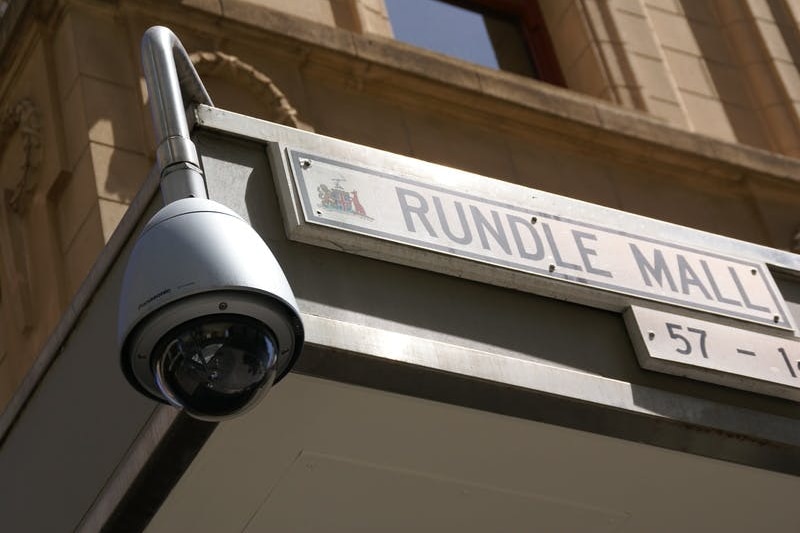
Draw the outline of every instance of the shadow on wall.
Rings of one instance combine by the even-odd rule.
[[[708,105],[721,105],[727,118],[735,139],[741,143],[769,150],[775,149],[761,116],[758,104],[754,97],[741,55],[736,49],[737,43],[728,41],[727,28],[713,2],[692,0],[679,0],[690,28],[702,55],[700,60],[709,76],[712,87],[718,99],[704,95],[709,101]],[[741,46],[751,46],[755,43],[741,43]]]
[[[800,34],[795,19],[785,3],[779,0],[768,0],[767,4],[774,22],[760,18],[743,3],[719,1],[698,2],[691,0],[680,0],[692,32],[701,51],[703,64],[720,101],[736,140],[742,143],[791,156],[797,156],[800,150],[797,137],[800,132],[791,98],[787,91],[787,84],[791,84],[780,70],[794,71],[800,63]],[[783,48],[789,56],[781,58]],[[710,104],[718,104],[711,96]]]
[[[767,0],[767,4],[773,16],[773,19],[777,21],[790,21],[790,24],[778,24],[777,28],[787,46],[788,51],[795,65],[800,65],[800,28],[796,22],[793,15],[790,11],[787,2],[783,0]]]

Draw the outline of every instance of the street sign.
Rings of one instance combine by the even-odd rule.
[[[741,389],[800,401],[800,340],[727,325],[637,306],[632,306],[625,314],[625,320],[639,363],[643,368]]]
[[[518,202],[465,192],[458,179],[463,175],[466,184],[474,175],[420,162],[421,172],[412,175],[392,170],[395,156],[383,155],[386,166],[370,166],[286,148],[280,152],[286,177],[283,187],[290,181],[296,211],[296,223],[289,218],[289,231],[293,238],[414,265],[408,247],[531,275],[531,288],[522,283],[521,289],[591,305],[621,311],[632,304],[648,300],[729,317],[786,330],[793,330],[789,312],[767,268],[763,263],[731,257],[667,240],[666,236],[638,233],[635,227],[611,227],[532,207],[532,190],[517,186],[523,193]],[[483,281],[479,270],[462,261],[458,266],[444,265],[441,270]],[[403,245],[406,251],[390,250],[386,243]],[[487,185],[497,181],[481,177]],[[340,230],[320,232],[320,227]]]

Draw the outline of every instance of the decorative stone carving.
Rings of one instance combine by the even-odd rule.
[[[12,136],[18,131],[22,138],[24,154],[21,169],[21,175],[12,188],[6,192],[5,199],[12,211],[20,215],[24,214],[28,206],[32,192],[36,185],[36,171],[40,165],[42,160],[41,125],[40,116],[33,103],[27,99],[23,99],[16,104],[4,110],[0,115],[0,147],[7,146]],[[0,152],[0,159],[4,154]]]
[[[38,178],[37,172],[42,160],[41,122],[39,113],[32,101],[24,99],[14,105],[0,112],[0,161],[5,156],[12,137],[16,134],[21,136],[23,153],[19,176],[12,176],[6,181],[12,184],[10,188],[5,188],[3,192],[3,202],[0,208],[0,254],[5,272],[4,280],[10,285],[9,290],[3,287],[2,295],[9,298],[18,329],[24,333],[33,326],[33,304],[29,273],[30,251],[26,235],[24,218],[29,206]]]
[[[229,80],[246,88],[264,103],[266,108],[272,111],[272,121],[305,130],[314,131],[311,126],[299,120],[297,110],[291,105],[286,97],[270,78],[250,65],[233,56],[220,52],[209,52],[201,51],[190,54],[190,58],[200,76],[204,74]]]

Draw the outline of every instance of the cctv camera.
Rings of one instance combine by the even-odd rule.
[[[138,390],[153,399],[185,409],[193,417],[217,421],[238,414],[254,406],[270,387],[290,370],[302,347],[303,329],[296,302],[285,276],[270,250],[256,232],[234,212],[210,199],[186,198],[169,203],[147,223],[133,249],[124,275],[120,298],[119,334],[122,369],[129,382]]]

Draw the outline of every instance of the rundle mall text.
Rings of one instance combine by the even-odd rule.
[[[609,228],[460,192],[456,189],[403,176],[386,173],[289,150],[291,164],[306,221],[357,233],[576,284],[789,329],[788,315],[770,274],[763,264],[729,257],[660,240],[657,236],[636,234],[636,228]]]

